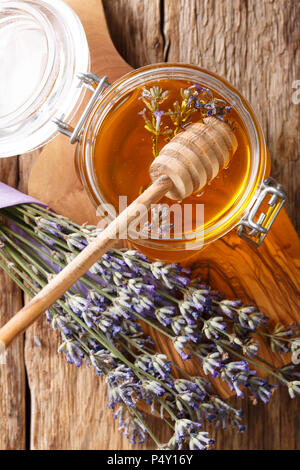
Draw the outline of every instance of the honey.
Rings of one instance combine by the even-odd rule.
[[[94,159],[94,166],[99,187],[105,200],[117,208],[119,203],[119,196],[127,195],[129,203],[136,199],[140,192],[150,184],[149,168],[154,158],[152,144],[151,135],[145,128],[145,122],[141,115],[145,104],[141,101],[142,91],[142,86],[124,96],[122,103],[118,103],[104,120],[95,142]],[[198,193],[192,195],[180,202],[180,204],[204,204],[204,223],[205,227],[212,225],[230,209],[231,209],[244,191],[250,169],[251,159],[250,145],[247,133],[236,110],[232,108],[226,117],[230,123],[234,123],[234,130],[238,143],[238,148],[227,168],[223,169],[209,184]],[[158,84],[161,89],[169,91],[168,97],[161,106],[161,109],[167,112],[180,97],[180,90],[192,86],[193,82],[178,80],[162,80],[146,84],[148,89]],[[166,136],[158,136],[158,152],[166,143]],[[172,127],[172,122],[169,116],[163,116],[166,127]],[[199,120],[199,112],[194,112],[191,116],[190,122],[195,122]],[[175,202],[165,197],[161,202],[171,205]],[[192,220],[191,224],[194,230],[198,229]],[[223,98],[213,92],[215,98]]]

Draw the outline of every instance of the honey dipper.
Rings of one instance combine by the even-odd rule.
[[[116,238],[126,231],[130,223],[141,216],[141,207],[146,214],[152,203],[158,202],[164,195],[172,199],[181,200],[200,190],[210,181],[218,175],[219,171],[227,165],[237,148],[237,140],[229,125],[218,119],[209,116],[201,123],[190,124],[185,131],[178,134],[168,143],[164,147],[150,167],[150,173],[152,184],[133,202],[74,259],[60,272],[25,306],[0,329],[0,345],[7,347],[15,337],[27,328],[47,309],[87,272],[95,262],[114,245]]]

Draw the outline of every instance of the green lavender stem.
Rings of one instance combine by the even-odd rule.
[[[109,350],[117,357],[139,375],[143,375],[148,379],[156,381],[162,385],[170,393],[174,394],[174,391],[158,378],[152,376],[141,369],[138,368],[131,362],[114,346],[109,342],[105,336],[97,331],[97,332],[90,328],[61,300],[58,300],[58,304],[62,306],[76,321],[79,324],[92,336],[100,342],[105,348]],[[32,272],[23,260],[18,254],[13,252],[10,248],[6,248],[7,252],[15,262],[17,262],[28,275],[31,275],[34,280],[41,285],[41,287],[45,286],[47,282],[42,282],[36,274]],[[188,409],[192,415],[192,411],[188,405],[183,402]],[[22,271],[17,270],[18,275],[22,276]],[[32,289],[34,286],[32,283],[31,285]],[[145,319],[141,316],[140,316],[143,320]],[[124,337],[128,340],[130,338]],[[26,283],[28,281],[25,279]],[[128,349],[127,347],[124,348]]]
[[[243,360],[244,360],[253,365],[260,368],[266,372],[272,375],[278,379],[282,382],[288,383],[285,379],[273,371],[272,369],[264,367],[263,365],[257,363],[257,362],[250,359],[240,354],[236,351],[229,347],[221,341],[219,341],[219,344],[226,350],[232,354],[238,357]]]
[[[25,237],[0,222],[0,237],[5,242],[0,250],[0,265],[25,292],[32,297],[36,293],[47,283],[49,277],[56,274],[55,270],[48,264],[47,260],[63,270],[69,258],[74,256],[80,252],[80,247],[74,247],[72,240],[83,239],[83,244],[94,236],[90,227],[82,227],[37,206],[32,205],[12,208],[1,211],[5,218],[13,223],[27,235]],[[137,360],[140,354],[151,356],[155,355],[155,351],[142,347],[130,336],[119,333],[115,345],[111,342],[108,335],[102,331],[99,326],[88,327],[85,320],[75,313],[68,305],[68,293],[65,298],[58,300],[56,304],[49,309],[57,318],[62,317],[60,308],[67,314],[66,318],[75,320],[72,324],[78,325],[87,333],[76,334],[76,329],[72,332],[70,337],[61,330],[64,342],[61,347],[68,348],[73,340],[82,348],[82,357],[90,358],[89,338],[93,338],[115,358],[131,370],[140,382],[147,381],[155,381],[165,389],[173,407],[178,399],[185,410],[186,415],[193,419],[197,416],[196,412],[165,382],[137,366]],[[290,384],[273,365],[256,355],[254,360],[230,347],[232,335],[225,331],[215,328],[220,338],[208,337],[209,342],[221,347],[233,357],[237,357],[269,373],[287,385]],[[108,304],[118,309],[118,281],[112,293],[99,285],[94,274],[86,273],[80,280],[80,284],[70,290],[71,294],[76,294],[83,297],[80,285],[99,294],[109,300]],[[193,285],[187,288],[179,286],[169,287],[169,283],[159,281],[156,292],[175,307],[181,309],[181,303],[193,293]],[[170,340],[176,340],[177,336],[172,329],[149,317],[145,317],[134,310],[123,305],[136,319],[147,324]],[[125,255],[123,251],[115,248],[111,250],[115,260],[130,261],[147,275],[154,269],[147,261],[140,258],[131,253]],[[152,409],[157,411],[156,406],[160,405],[163,419],[174,430],[173,422],[177,420],[176,414],[164,399],[157,397],[157,401],[152,403]],[[47,228],[47,221],[60,225],[66,229],[61,231],[65,238],[53,235]],[[130,408],[129,412],[134,414],[157,445],[161,445],[158,440],[148,428],[141,415]],[[193,356],[202,360],[202,355],[198,352],[196,347],[190,345],[186,348]],[[209,329],[205,313],[201,317],[197,316],[199,322],[198,327],[203,330],[202,326]],[[193,377],[175,364],[171,365],[193,382]],[[107,366],[101,365],[104,374],[109,374],[111,365]],[[108,265],[106,271],[114,274],[114,264]],[[256,329],[257,333],[272,337],[272,335]],[[164,417],[164,409],[170,417],[171,421]],[[207,393],[208,400],[213,400],[213,395]],[[180,298],[175,297],[174,291],[180,294]],[[32,238],[32,244],[26,237]],[[87,338],[87,345],[82,339]],[[55,319],[54,326],[59,324]],[[173,376],[169,374],[170,379],[174,380]],[[97,274],[99,281],[102,276]],[[47,245],[47,239],[52,242]],[[217,309],[219,302],[215,302]],[[283,341],[289,341],[287,337]],[[240,338],[237,333],[235,337]],[[107,282],[104,274],[104,281]]]
[[[134,311],[135,316],[149,325],[172,340],[175,338],[174,334],[169,328],[160,326],[157,322],[146,318]],[[278,370],[271,364],[266,363],[263,359],[261,359],[256,356],[258,360],[265,363],[269,368],[264,367],[263,365],[244,356],[235,352],[236,356],[241,358],[251,364],[277,377],[278,378],[282,376],[277,375]],[[106,296],[109,300],[113,301],[114,297],[111,296],[104,291],[99,287],[95,281],[91,280],[85,276],[83,279],[89,286],[97,289],[102,295]],[[175,303],[179,303],[178,299],[177,299],[170,295],[166,294],[163,292],[161,293],[167,298]],[[27,233],[35,237],[36,241],[40,243],[40,240],[35,234],[33,230],[27,230]],[[51,261],[59,265],[63,268],[64,267],[63,263],[59,262],[49,255]],[[189,352],[198,357],[200,356],[191,348],[188,348]],[[227,337],[230,337],[227,333],[217,329],[219,333]],[[27,240],[16,233],[15,236],[18,235],[19,239],[25,242]],[[35,278],[36,282],[39,282],[40,280],[37,275]],[[24,230],[23,224],[19,224],[19,227]],[[66,242],[64,247],[67,251],[68,249]],[[38,250],[44,255],[46,253],[42,250]],[[235,351],[230,349],[232,353]],[[283,377],[279,380],[284,380]],[[55,240],[55,237],[51,237]],[[44,246],[47,247],[46,243]],[[202,319],[203,323],[205,321]],[[226,349],[224,345],[224,349]]]
[[[64,302],[59,300],[57,303],[63,307],[76,321],[79,324],[92,336],[98,341],[107,349],[109,350],[124,363],[127,365],[138,374],[143,373],[147,376],[148,379],[157,380],[150,375],[139,369],[132,363],[126,359],[124,355],[120,353],[118,349],[113,346],[104,336],[96,333],[91,329],[75,314],[68,307]],[[4,263],[0,261],[0,265],[3,269],[25,293],[32,297],[40,290],[26,278],[21,270],[15,267],[14,268],[17,274],[21,277],[23,277],[25,282],[30,284],[32,291],[25,286],[11,271]],[[140,414],[133,409],[132,410],[136,416],[143,425],[154,442],[159,446],[161,446],[161,444],[156,437]],[[19,256],[10,250],[7,250],[9,255],[28,273],[30,273],[30,271]],[[36,275],[31,271],[32,278],[38,279]],[[0,250],[0,255],[5,259],[3,255]],[[76,339],[80,341],[80,339],[77,335]],[[163,382],[156,379],[161,383]]]

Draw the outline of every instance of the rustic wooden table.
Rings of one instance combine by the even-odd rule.
[[[225,77],[247,97],[255,109],[262,123],[272,157],[272,175],[283,183],[288,193],[287,210],[296,227],[300,228],[299,202],[297,198],[297,175],[299,171],[299,128],[300,106],[293,102],[293,82],[300,78],[299,61],[299,1],[289,0],[103,0],[111,35],[118,49],[128,63],[135,67],[153,62],[178,61],[198,64]],[[0,449],[131,449],[130,444],[119,433],[106,404],[105,388],[91,370],[83,368],[76,370],[68,365],[56,352],[58,337],[41,319],[21,338],[16,341],[8,352],[7,366],[0,366]],[[248,430],[245,434],[237,435],[228,430],[217,433],[218,449],[300,449],[299,402],[289,400],[286,391],[279,391],[268,406],[243,404]],[[0,160],[0,177],[2,181],[26,191],[28,176],[37,153],[29,155]],[[21,307],[24,299],[20,291],[4,274],[0,272],[0,318],[2,323]],[[156,418],[148,418],[163,442],[167,438],[167,432]],[[154,448],[150,442],[142,448]],[[36,337],[42,341],[40,347]]]

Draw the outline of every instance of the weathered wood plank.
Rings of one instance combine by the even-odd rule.
[[[299,131],[300,117],[300,106],[292,103],[293,82],[299,78],[300,66],[299,31],[297,20],[300,13],[300,3],[293,0],[277,1],[237,0],[229,2],[225,0],[165,0],[165,21],[164,28],[168,61],[180,61],[198,64],[225,77],[244,94],[255,110],[262,124],[272,158],[272,174],[284,185],[288,194],[287,209],[297,229],[300,230],[299,195],[299,181],[298,176],[300,168],[300,135]]]
[[[299,78],[300,63],[299,32],[297,28],[297,19],[300,13],[300,3],[293,0],[282,1],[232,0],[160,0],[160,13],[156,0],[117,0],[113,1],[103,0],[113,40],[123,57],[135,67],[159,61],[194,63],[217,73],[226,78],[243,93],[256,111],[264,129],[272,159],[272,175],[283,183],[288,193],[288,212],[297,229],[300,229],[299,196],[297,176],[299,169],[300,135],[298,131],[300,120],[300,106],[292,103],[293,82]],[[159,40],[159,32],[163,32],[163,37]]]
[[[106,386],[94,371],[83,366],[79,370],[67,364],[64,358],[56,354],[59,342],[57,333],[51,330],[43,317],[26,332],[26,339],[25,358],[32,403],[30,449],[131,449],[132,447],[128,440],[121,435],[113,419],[111,410],[107,409],[107,399]],[[100,75],[108,71],[100,69],[104,66],[109,69],[109,77],[112,81],[130,68],[122,62],[117,53],[112,57],[113,48],[107,40],[103,14],[100,3],[96,0],[90,1],[91,10],[86,10],[86,5],[77,0],[67,1],[78,13],[86,28],[92,56],[92,70]],[[61,144],[65,147],[64,157],[72,159],[74,150],[65,137],[57,137],[55,143],[50,143],[47,149],[52,148],[55,154],[55,144],[61,153]],[[151,427],[155,428],[158,436],[162,442],[167,441],[168,431],[157,418],[149,417],[148,421]],[[77,189],[71,188],[73,208],[75,212],[79,210],[76,197],[79,192],[84,192],[79,182]],[[29,165],[28,157],[24,156],[22,160],[23,164],[23,174],[28,174]],[[153,444],[150,440],[142,448],[153,448]],[[35,336],[39,338],[41,342],[40,348],[34,340]],[[46,201],[48,196],[48,189],[44,188],[43,192]],[[70,170],[74,172],[73,163],[70,159]],[[86,206],[82,205],[83,211],[86,215]],[[107,56],[107,61],[103,58],[103,54]],[[62,179],[58,178],[58,187]],[[83,199],[80,195],[78,202]]]
[[[164,43],[162,15],[163,13],[163,2],[160,0],[120,0],[113,1],[109,0],[103,0],[103,4],[111,37],[117,49],[122,56],[132,67],[136,68],[151,63],[164,62]]]
[[[256,111],[262,123],[272,157],[272,175],[283,183],[288,192],[288,211],[294,223],[300,229],[299,198],[297,175],[299,171],[299,131],[300,107],[292,103],[293,81],[299,78],[299,34],[297,30],[297,19],[299,15],[299,3],[292,0],[258,2],[254,0],[245,1],[239,0],[229,2],[225,0],[162,0],[160,29],[163,33],[163,42],[164,50],[155,56],[155,61],[161,60],[195,63],[224,76],[246,96]],[[249,426],[248,432],[243,435],[236,435],[229,430],[218,433],[218,447],[225,449],[288,449],[299,448],[300,427],[296,417],[300,412],[299,402],[289,400],[286,391],[282,390],[276,394],[269,406],[244,404],[245,418]],[[113,2],[103,0],[109,21],[111,35],[119,51],[130,64],[138,66],[153,62],[153,42],[158,30],[152,30],[143,35],[143,44],[135,48],[136,40],[141,34],[145,20],[140,18],[137,12],[137,5],[153,22],[153,14],[147,0],[134,1],[118,0]],[[129,32],[135,31],[134,38]],[[122,28],[119,27],[122,17]]]
[[[25,371],[23,349],[23,337],[19,337],[14,343],[11,348],[7,351],[6,358],[6,364],[0,364],[0,405],[1,409],[0,428],[0,450],[20,450],[25,449],[26,439],[25,380]],[[0,324],[4,324],[11,317],[12,313],[21,308],[22,304],[22,295],[20,290],[0,268]],[[18,157],[7,159],[0,159],[0,180],[12,186],[16,186],[18,182]]]
[[[299,68],[299,54],[296,50],[297,41],[296,16],[297,1],[271,2],[208,0],[113,0],[103,0],[114,41],[126,60],[134,67],[165,60],[196,63],[225,76],[247,96],[259,115],[264,127],[273,159],[273,173],[289,190],[289,212],[296,222],[296,169],[299,158],[294,152],[299,148],[299,137],[296,132],[299,121],[299,107],[291,105],[292,81],[296,79]],[[91,370],[78,370],[68,365],[55,353],[59,340],[42,319],[26,335],[26,358],[32,401],[32,419],[31,448],[36,449],[95,449],[130,449],[130,444],[120,436],[112,419],[111,412],[106,409],[106,398],[103,385]],[[218,432],[218,447],[225,449],[280,449],[299,448],[300,432],[297,416],[299,409],[299,402],[288,400],[286,392],[281,390],[267,407],[243,404],[249,426],[248,432],[243,435],[235,435],[230,431]],[[0,397],[5,407],[6,428],[0,437],[0,448],[23,448],[25,444],[25,427],[24,380],[22,374],[22,348],[12,353],[13,361],[20,361],[17,365],[10,363],[3,382],[6,390],[0,388]],[[1,299],[1,308],[10,313],[17,310],[18,305],[8,303],[22,297],[7,279],[0,285],[11,285],[13,294],[5,295],[5,301]],[[21,159],[22,173],[19,186],[25,189],[28,171],[31,163],[27,156]],[[150,418],[151,423],[161,434],[162,441],[166,440],[165,430],[156,419]],[[4,171],[12,172],[13,159],[0,168],[1,179]],[[42,346],[38,347],[34,341],[35,334],[41,339]],[[10,400],[13,393],[19,397],[15,405]],[[19,372],[17,382],[12,373],[16,368]],[[151,442],[147,448],[154,448]],[[18,184],[15,178],[11,183]]]
[[[30,448],[34,450],[61,449],[117,449],[121,450],[132,449],[131,443],[117,430],[117,423],[113,420],[112,411],[107,408],[107,400],[106,387],[101,378],[97,377],[94,370],[83,366],[79,369],[66,363],[65,359],[56,352],[59,343],[57,333],[46,324],[45,319],[41,318],[31,329],[27,334],[26,345],[26,362],[28,369],[28,377],[31,391],[32,401],[31,441]],[[163,442],[167,440],[165,429],[161,427],[158,419],[151,417],[149,421],[151,426],[156,428]],[[41,348],[34,343],[34,336],[38,336],[41,341]],[[139,448],[153,448],[153,443],[150,442]]]

